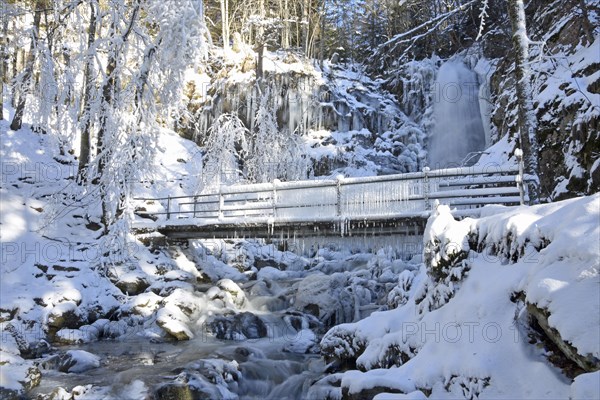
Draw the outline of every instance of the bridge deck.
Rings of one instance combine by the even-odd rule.
[[[342,237],[361,236],[404,235],[409,236],[422,234],[426,221],[427,216],[423,214],[418,216],[399,216],[394,218],[363,220],[356,219],[350,220],[315,220],[281,221],[274,223],[267,221],[257,221],[248,223],[240,222],[199,221],[187,220],[183,223],[173,224],[139,224],[133,229],[138,233],[152,232],[156,231],[172,239],[201,239],[224,238],[288,238],[334,236]]]
[[[133,228],[138,232],[157,231],[168,237],[178,239],[244,237],[252,238],[279,237],[377,235],[404,234],[408,235],[421,234],[435,201],[454,207],[456,216],[476,216],[481,205],[492,204],[513,205],[525,202],[522,174],[518,168],[477,168],[469,167],[384,176],[289,182],[279,182],[222,187],[215,191],[191,196],[137,199],[140,203],[138,215],[147,221],[137,220]]]

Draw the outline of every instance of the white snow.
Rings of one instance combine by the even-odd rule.
[[[376,399],[424,399],[429,389],[433,398],[473,397],[482,398],[600,398],[599,372],[582,374],[572,382],[546,360],[545,351],[527,342],[526,312],[522,304],[511,302],[511,294],[523,291],[526,301],[549,312],[549,324],[582,355],[600,358],[599,251],[600,195],[534,207],[488,206],[480,209],[480,217],[456,221],[454,208],[438,206],[423,239],[431,247],[411,265],[394,258],[399,241],[385,237],[376,239],[372,254],[354,254],[354,247],[365,246],[365,238],[317,241],[296,247],[297,255],[260,241],[191,241],[189,249],[172,245],[168,251],[150,249],[125,232],[126,242],[110,243],[100,240],[101,232],[85,226],[99,221],[100,210],[74,182],[78,160],[67,155],[61,164],[52,157],[58,152],[55,134],[35,134],[26,123],[19,132],[10,131],[5,119],[0,122],[1,187],[1,298],[0,386],[19,391],[34,369],[34,361],[20,356],[23,342],[32,346],[45,342],[51,324],[66,314],[78,318],[76,329],[60,325],[55,340],[75,344],[93,343],[100,338],[118,346],[127,338],[164,340],[169,332],[198,340],[210,318],[249,310],[264,319],[275,318],[264,298],[299,312],[317,305],[320,316],[337,322],[355,321],[332,328],[320,344],[335,354],[354,357],[360,370],[329,375],[351,393],[379,386],[405,393],[381,393]],[[299,188],[306,183],[276,182],[255,185],[256,200],[241,196],[239,186],[223,187],[222,193],[245,204],[255,200],[255,208],[272,204],[274,189],[282,205],[302,205],[303,211],[258,216],[256,221],[273,224],[277,221],[328,220],[336,213],[337,184],[363,183],[360,187],[343,186],[341,219],[359,216],[424,215],[421,201],[408,202],[411,196],[421,196],[421,168],[426,155],[422,144],[432,121],[431,100],[415,101],[426,94],[436,75],[438,57],[405,65],[411,76],[405,83],[403,111],[399,109],[393,96],[382,89],[382,81],[369,79],[357,65],[345,70],[326,63],[322,71],[301,61],[285,63],[278,54],[266,52],[265,71],[309,76],[296,99],[274,99],[290,106],[290,127],[315,122],[300,139],[309,159],[332,164],[307,190]],[[207,189],[202,148],[165,128],[157,136],[153,169],[131,187],[135,198],[193,196]],[[570,87],[585,87],[589,82],[571,78],[562,64],[549,78],[539,97],[540,104],[559,100],[567,106],[583,103],[586,97],[597,104],[600,95],[579,90],[563,98],[557,88],[567,80]],[[89,384],[56,391],[56,398],[146,398],[152,389],[143,380],[132,380],[116,393]],[[514,143],[505,136],[483,154],[476,168],[515,168]],[[300,354],[316,351],[320,334],[304,318],[293,339],[278,349]],[[303,113],[298,104],[306,106],[322,84],[332,92],[332,100],[319,99],[319,107],[336,113],[336,126],[327,126],[324,116]],[[147,212],[166,212],[166,201],[133,200],[125,211],[139,226],[157,227],[164,223],[133,216],[134,207],[144,207]],[[76,373],[105,364],[101,357],[82,350],[67,351],[76,362],[69,372]],[[428,259],[435,268],[464,253],[468,257],[450,270],[447,279],[435,282],[421,261]],[[184,78],[196,86],[196,103],[209,99],[208,75],[187,70]],[[570,60],[578,71],[598,60],[598,40],[592,47],[579,49]],[[115,282],[134,284],[143,279],[150,287],[135,295],[116,289]],[[433,195],[448,195],[457,181],[437,179],[431,187]],[[378,175],[410,171],[414,180],[393,184]],[[211,361],[213,368],[233,381],[229,368],[237,369],[237,362]],[[228,83],[239,82],[245,91],[254,74],[237,72],[227,77]],[[584,176],[574,157],[567,158],[569,176]],[[252,50],[226,55],[237,66]],[[113,244],[123,251],[122,259],[106,255]],[[241,223],[248,219],[231,211],[228,222]],[[567,179],[558,183],[553,196],[566,192]],[[482,251],[470,250],[472,234],[477,236]],[[260,294],[257,302],[247,301],[248,287]],[[598,108],[581,110],[580,119],[590,118]],[[475,71],[481,75],[489,67],[484,59]],[[219,394],[234,397],[221,381]],[[393,359],[391,349],[411,360]],[[319,393],[342,396],[337,388]],[[389,198],[404,199],[391,209]],[[169,211],[181,211],[174,200]],[[11,117],[13,110],[7,106],[4,116]],[[269,144],[266,129],[261,145]],[[465,193],[457,189],[459,200]]]
[[[284,350],[289,352],[302,354],[307,353],[318,343],[317,338],[314,332],[308,329],[302,329],[294,336],[288,338],[289,342],[284,346]]]
[[[75,364],[69,368],[68,372],[72,373],[76,373],[85,371],[92,368],[96,368],[100,366],[100,358],[97,356],[88,352],[81,350],[70,350],[66,353],[73,361]]]
[[[504,208],[495,207],[485,208],[480,219],[454,220],[447,207],[440,206],[428,225],[424,241],[441,244],[433,259],[433,265],[459,251],[467,251],[467,272],[445,286],[432,280],[424,266],[414,275],[408,293],[408,301],[394,310],[375,313],[358,323],[333,327],[320,344],[339,355],[352,355],[366,372],[352,371],[343,374],[342,386],[354,394],[377,385],[409,393],[419,388],[431,389],[435,398],[453,397],[461,392],[453,392],[454,383],[461,378],[478,398],[495,398],[568,397],[570,393],[593,393],[594,385],[590,383],[598,375],[592,374],[571,386],[544,357],[544,353],[528,344],[525,314],[525,308],[510,301],[511,294],[523,291],[527,301],[550,312],[549,324],[582,355],[600,358],[600,302],[598,297],[600,248],[600,194],[543,206]],[[407,353],[409,360],[405,364],[396,359],[397,367],[382,369],[390,348]],[[449,296],[430,311],[417,302],[437,292]],[[475,232],[484,250],[480,253],[470,251],[466,241],[470,232]],[[516,254],[517,261],[510,261],[511,254]],[[404,277],[399,284],[407,285]],[[359,355],[355,351],[364,348]]]
[[[600,371],[596,371],[591,373],[583,374],[575,378],[573,383],[571,386],[570,399],[596,399],[600,398]]]

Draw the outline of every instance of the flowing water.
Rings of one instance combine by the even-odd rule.
[[[27,396],[45,398],[59,387],[71,392],[75,386],[93,385],[85,398],[121,399],[126,398],[180,398],[171,395],[157,396],[156,391],[161,385],[187,383],[186,377],[199,380],[206,386],[204,393],[209,393],[209,398],[280,399],[297,399],[305,397],[310,385],[322,376],[326,364],[318,354],[293,353],[289,347],[315,339],[303,329],[309,326],[307,321],[315,318],[300,312],[290,312],[290,302],[288,298],[293,285],[298,279],[285,279],[268,282],[268,286],[277,287],[277,296],[253,295],[252,286],[260,281],[249,282],[244,288],[248,304],[243,311],[251,311],[260,317],[267,328],[267,336],[257,339],[235,340],[218,340],[209,330],[195,329],[195,337],[187,341],[164,340],[138,336],[134,332],[123,339],[105,340],[73,346],[59,346],[53,354],[62,354],[70,350],[84,350],[101,358],[100,367],[77,373],[59,372],[56,366],[52,364],[52,355],[39,360],[43,378],[40,385],[29,392]],[[211,285],[196,285],[197,293],[205,293]],[[295,329],[290,322],[290,315],[296,317]],[[228,367],[232,377],[228,378]]]
[[[317,245],[321,249],[310,258],[303,258],[305,265],[286,258],[289,267],[280,269],[269,266],[277,257],[255,259],[248,267],[259,268],[254,279],[236,284],[227,278],[214,283],[199,283],[194,280],[174,284],[187,286],[186,297],[206,307],[188,323],[195,336],[189,341],[169,340],[153,321],[156,316],[143,319],[144,325],[133,326],[117,339],[107,339],[71,346],[58,346],[36,362],[43,374],[40,385],[29,391],[26,397],[42,399],[158,399],[219,398],[263,399],[301,399],[310,396],[311,385],[326,375],[327,365],[319,353],[320,335],[333,325],[362,319],[383,305],[396,275],[408,265],[381,249],[376,254],[341,250],[331,246]],[[72,350],[82,350],[100,358],[100,365],[81,372],[59,372],[65,369],[59,358]],[[212,324],[216,320],[223,321],[227,335],[244,340],[221,340]],[[215,309],[215,304],[229,300],[239,301],[236,306]],[[168,296],[161,299],[162,306],[169,307]],[[263,332],[254,336],[247,332]],[[263,254],[256,249],[254,255]],[[118,322],[128,321],[127,316]]]
[[[464,63],[456,61],[448,61],[440,67],[433,89],[433,110],[434,126],[429,141],[429,162],[432,169],[460,166],[463,160],[469,153],[481,151],[485,146],[485,132],[482,121],[479,98],[479,82],[476,74],[468,68]]]
[[[102,358],[101,367],[80,373],[64,373],[52,370],[43,371],[42,383],[29,394],[33,397],[38,394],[48,394],[60,386],[69,390],[75,386],[86,385],[108,388],[107,397],[119,398],[128,386],[137,380],[142,381],[148,389],[171,381],[189,364],[205,359],[237,360],[242,377],[236,386],[235,392],[242,398],[257,399],[299,399],[306,393],[309,383],[320,376],[324,368],[322,360],[316,355],[304,355],[280,352],[281,344],[287,339],[280,337],[241,342],[197,339],[181,342],[150,343],[148,339],[142,338],[119,341],[102,341],[91,344],[76,346],[80,350],[86,350]],[[67,350],[75,347],[66,347],[60,350]]]

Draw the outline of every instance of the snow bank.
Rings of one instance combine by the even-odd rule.
[[[600,300],[598,296],[600,248],[600,194],[557,203],[530,207],[485,207],[479,219],[453,220],[448,207],[440,206],[428,223],[424,239],[426,264],[418,271],[403,271],[393,294],[400,300],[396,309],[375,313],[360,322],[336,326],[327,333],[321,343],[323,355],[356,364],[363,372],[351,371],[344,373],[341,383],[342,392],[352,396],[371,395],[388,392],[420,396],[418,390],[434,398],[466,397],[491,398],[592,397],[599,385],[597,373],[582,375],[573,383],[551,362],[553,350],[532,345],[530,341],[535,333],[530,325],[529,307],[534,306],[544,311],[549,326],[582,357],[597,365],[600,357]],[[437,302],[424,306],[433,297]]]

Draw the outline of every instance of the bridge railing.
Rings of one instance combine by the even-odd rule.
[[[276,181],[269,183],[222,186],[218,192],[204,193],[192,196],[170,197],[159,199],[137,199],[160,201],[164,209],[150,214],[163,219],[187,219],[191,218],[222,223],[245,223],[271,221],[305,221],[328,220],[337,218],[353,220],[364,219],[380,219],[394,216],[415,215],[432,209],[435,200],[458,209],[468,210],[487,204],[522,204],[528,201],[523,185],[524,177],[517,166],[513,168],[483,167],[466,167],[435,170],[425,169],[421,172],[371,177],[344,178],[340,176],[336,179],[287,182]]]

